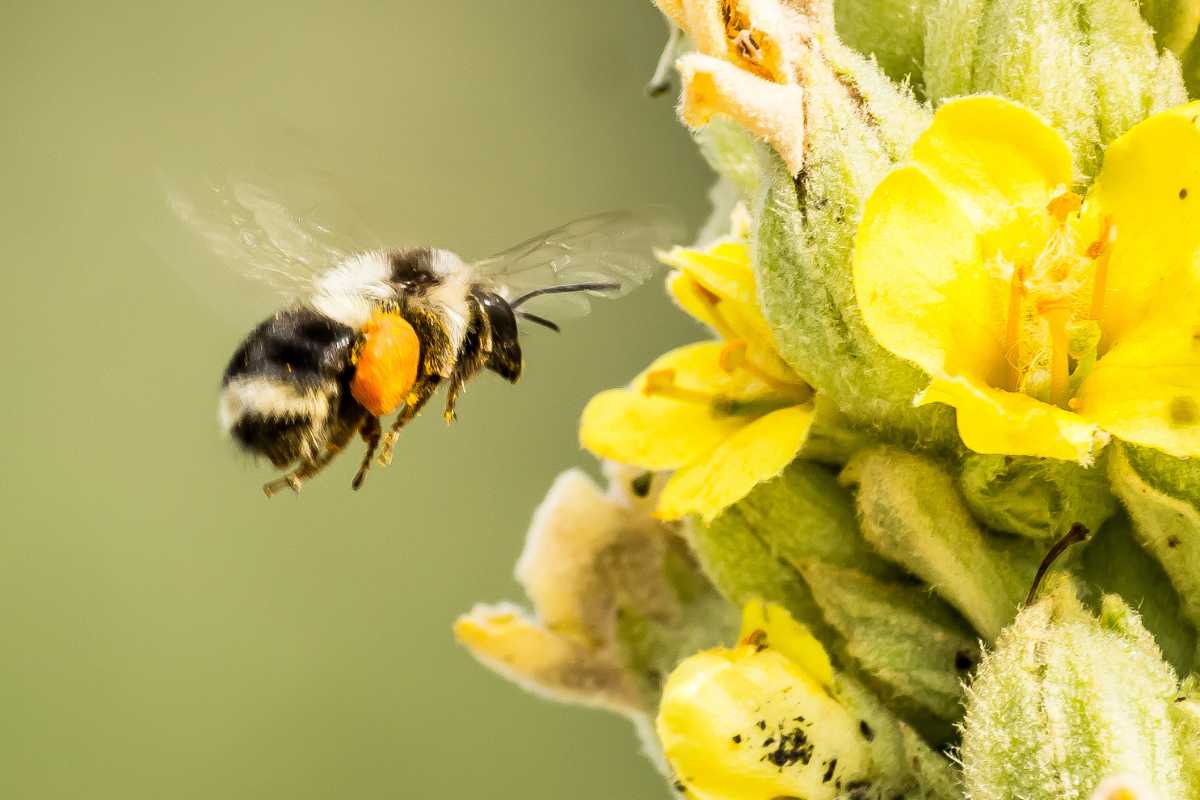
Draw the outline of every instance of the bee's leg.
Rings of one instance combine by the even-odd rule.
[[[380,442],[382,431],[378,418],[372,415],[366,420],[360,433],[367,444],[367,449],[359,468],[352,482],[352,488],[357,491],[361,486],[371,465],[374,454]]]
[[[291,488],[294,492],[298,493],[304,481],[316,475],[335,458],[342,448],[340,444],[330,444],[318,459],[305,461],[296,469],[277,479],[264,484],[262,488],[267,497],[271,497],[286,488]]]
[[[303,483],[323,470],[345,447],[365,422],[363,418],[357,415],[350,416],[341,416],[329,435],[330,439],[319,457],[315,459],[305,459],[297,469],[263,485],[263,492],[270,497],[287,487],[298,493]]]
[[[492,334],[490,321],[478,297],[473,294],[469,298],[469,305],[471,313],[470,325],[457,354],[448,390],[444,418],[448,425],[455,420],[455,405],[467,382],[482,369],[492,351]]]
[[[423,406],[430,398],[440,384],[442,376],[436,375],[429,375],[419,381],[415,384],[409,397],[383,440],[378,462],[382,467],[390,464],[395,444],[398,439],[400,429],[417,415]]]

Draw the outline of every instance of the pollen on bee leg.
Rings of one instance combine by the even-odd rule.
[[[354,378],[351,383],[351,393],[360,404],[375,416],[384,416],[397,409],[409,394],[416,380],[420,354],[420,343],[412,325],[399,314],[380,310],[375,312],[362,329],[362,344],[357,355]]]

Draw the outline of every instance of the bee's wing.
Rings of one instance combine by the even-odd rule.
[[[291,299],[308,293],[316,276],[355,252],[379,247],[378,238],[363,226],[357,215],[333,188],[330,177],[310,169],[297,168],[293,174],[282,176],[253,171],[241,172],[228,171],[160,175],[171,211],[223,261],[246,276],[262,281]]]
[[[615,288],[543,294],[521,302],[521,310],[535,315],[551,317],[580,316],[589,310],[589,297],[618,297],[628,293],[646,280],[657,268],[654,251],[680,241],[684,228],[672,209],[653,206],[639,209],[612,211],[576,220],[540,234],[505,251],[476,263],[473,268],[480,279],[490,283],[511,303],[530,293],[578,284],[613,284]]]

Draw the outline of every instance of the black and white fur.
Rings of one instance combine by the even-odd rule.
[[[466,383],[486,367],[514,384],[520,377],[523,365],[516,311],[500,290],[476,279],[470,267],[455,254],[442,249],[420,248],[397,251],[374,251],[355,255],[318,277],[310,298],[263,321],[240,345],[224,372],[219,405],[220,424],[242,448],[282,468],[299,461],[301,467],[264,487],[269,495],[286,486],[298,489],[303,480],[317,473],[360,431],[369,447],[354,485],[359,486],[381,437],[380,422],[350,395],[355,349],[362,344],[362,329],[376,309],[396,311],[413,326],[421,346],[417,380],[389,432],[381,461],[387,461],[398,430],[418,413],[442,382],[449,382],[445,418],[452,422],[456,402]]]

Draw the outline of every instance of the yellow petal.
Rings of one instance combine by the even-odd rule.
[[[944,403],[956,408],[958,431],[965,445],[973,451],[988,454],[1025,455],[1076,461],[1086,465],[1093,462],[1096,452],[1107,442],[1108,436],[1094,424],[1078,415],[1023,394],[994,389],[962,378],[953,379],[934,379],[926,390],[918,396],[917,404]]]
[[[1200,131],[1197,126],[1200,104],[1195,102],[1145,119],[1107,147],[1102,168],[1088,197],[1088,212],[1110,216],[1116,229],[1116,239],[1109,266],[1106,297],[1101,323],[1106,342],[1118,342],[1126,332],[1154,313],[1178,291],[1178,282],[1195,273],[1195,260],[1200,241]]]
[[[791,406],[768,414],[743,427],[700,459],[678,470],[667,483],[660,498],[657,515],[665,519],[677,519],[690,514],[696,514],[709,522],[723,510],[744,497],[755,485],[778,475],[795,457],[805,440],[812,418],[812,408],[808,406]]]
[[[709,650],[686,659],[673,672],[665,685],[656,727],[666,757],[686,796],[700,800],[765,800],[782,797],[801,797],[807,800],[833,800],[845,785],[870,777],[870,756],[856,720],[800,667],[773,648],[757,652],[751,647]]]
[[[921,168],[909,165],[890,172],[868,199],[856,238],[853,267],[856,297],[869,331],[888,350],[917,364],[931,375],[966,374],[989,385],[1001,385],[1009,373],[1002,346],[1006,319],[1007,281],[984,268],[977,239],[979,231],[957,203]]]
[[[803,167],[804,143],[804,92],[798,85],[774,83],[716,58],[692,52],[678,60],[677,65],[682,77],[684,89],[681,111],[684,121],[692,128],[702,127],[716,114],[724,114],[732,118],[754,135],[772,145],[794,175]]]
[[[599,457],[652,470],[676,469],[701,457],[746,424],[746,417],[717,414],[704,402],[687,402],[664,396],[646,396],[642,391],[647,373],[665,369],[674,370],[676,385],[684,389],[711,394],[737,395],[746,391],[748,383],[724,372],[719,365],[722,342],[704,342],[672,350],[653,362],[649,369],[635,380],[632,388],[606,391],[594,396],[583,411],[580,427],[581,445]]]
[[[1001,225],[1023,208],[1042,210],[1056,189],[1071,186],[1073,172],[1070,150],[1061,136],[1035,113],[1021,105],[999,97],[975,96],[947,102],[938,109],[929,128],[914,143],[911,157],[947,194],[952,195],[970,219],[981,228]]]
[[[833,684],[833,669],[828,653],[808,628],[794,619],[783,606],[759,600],[752,600],[744,606],[739,640],[752,639],[755,647],[765,646],[773,649],[787,657],[827,691],[831,691]]]
[[[659,257],[663,263],[686,273],[710,292],[723,300],[733,300],[746,304],[753,304],[757,302],[755,277],[751,266],[748,245],[739,241],[726,241],[715,245],[706,252],[677,246]]]
[[[1176,297],[1168,304],[1160,305],[1150,319],[1125,333],[1100,360],[1081,386],[1076,398],[1080,415],[1124,440],[1160,449],[1177,457],[1200,457],[1200,291],[1193,281],[1176,281]]]

